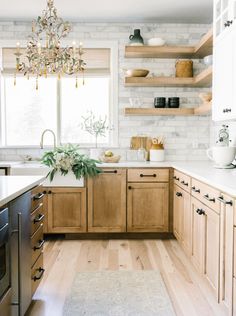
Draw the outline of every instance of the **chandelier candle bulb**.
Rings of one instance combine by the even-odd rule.
[[[18,54],[20,54],[20,43],[18,42],[17,41],[16,46],[17,47],[16,52]]]

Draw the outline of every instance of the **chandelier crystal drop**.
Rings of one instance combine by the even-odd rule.
[[[84,72],[86,64],[82,58],[84,52],[81,42],[77,48],[74,41],[70,47],[61,47],[61,40],[66,37],[67,37],[71,30],[71,25],[57,15],[57,9],[55,8],[53,0],[47,0],[47,7],[37,19],[32,21],[32,32],[29,37],[24,55],[26,61],[21,61],[22,55],[23,55],[20,51],[20,44],[17,42],[16,52],[14,53],[16,57],[16,73],[23,73],[28,79],[31,75],[36,78],[36,89],[38,89],[38,78],[44,76],[46,79],[48,75],[57,75],[59,80],[64,75],[74,75],[75,77],[76,87],[78,87],[78,77],[82,72],[83,82],[84,85]],[[14,85],[16,82],[16,78],[14,78]]]

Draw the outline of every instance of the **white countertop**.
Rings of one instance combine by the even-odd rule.
[[[45,178],[46,177],[38,176],[0,176],[0,207],[4,205],[10,201],[14,199],[25,192],[40,184]]]
[[[98,164],[98,167],[105,168],[170,168],[172,167],[187,174],[220,190],[236,198],[236,169],[217,169],[213,167],[213,163],[207,161],[193,162],[189,161],[185,162],[173,162],[169,161],[163,162],[141,162],[133,161],[129,162],[125,161],[124,162],[114,163],[104,163]],[[16,174],[20,172],[20,169],[24,169],[26,174],[30,175],[32,168],[38,169],[36,174],[40,175],[40,172],[46,175],[47,167],[40,164],[35,164],[30,163],[22,164],[24,163],[13,164],[12,169]]]
[[[218,189],[225,193],[226,193],[236,198],[236,168],[232,169],[220,169],[214,168],[214,164],[210,162],[172,162],[172,167],[186,174]]]
[[[9,168],[15,165],[17,165],[21,163],[22,162],[16,161],[0,161],[0,168]]]

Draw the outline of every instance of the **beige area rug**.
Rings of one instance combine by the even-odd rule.
[[[91,316],[150,316],[154,315],[163,316],[174,316],[175,314],[168,294],[166,288],[159,271],[102,271],[100,272],[88,272],[78,273],[75,278],[70,295],[67,298],[64,307],[63,316],[78,316],[82,315]]]

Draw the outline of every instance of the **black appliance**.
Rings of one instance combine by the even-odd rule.
[[[10,256],[9,235],[9,215],[8,208],[0,208],[0,302],[3,297],[5,293],[9,290],[10,286]]]
[[[11,238],[10,242],[11,246],[10,248],[11,258],[11,275],[12,295],[12,316],[23,316],[27,310],[31,302],[31,251],[30,236],[31,222],[30,218],[31,202],[31,192],[26,192],[9,203],[10,221],[10,227]]]

